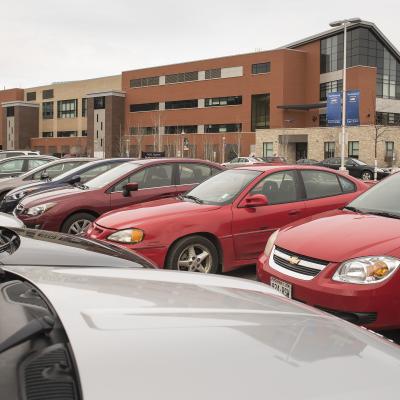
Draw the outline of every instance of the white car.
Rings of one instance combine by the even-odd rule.
[[[237,157],[228,162],[220,164],[222,165],[229,169],[230,168],[237,168],[237,167],[253,165],[254,164],[265,163],[265,162],[262,158],[258,157]]]
[[[12,215],[6,213],[0,212],[0,227],[18,228],[22,228],[25,227],[24,223],[20,220]]]
[[[0,151],[0,160],[7,158],[12,157],[27,155],[40,155],[40,152],[36,151],[18,150],[8,150],[4,151]]]

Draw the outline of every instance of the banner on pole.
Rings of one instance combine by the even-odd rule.
[[[349,126],[355,126],[360,125],[359,113],[360,91],[358,90],[351,90],[346,92],[346,125]]]
[[[330,126],[340,126],[342,121],[341,120],[341,111],[342,107],[341,102],[342,93],[340,92],[333,92],[327,94],[327,125]]]

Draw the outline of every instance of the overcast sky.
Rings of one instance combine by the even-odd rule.
[[[357,17],[374,22],[396,47],[400,50],[400,26],[396,16],[400,10],[399,0],[335,0],[331,1],[309,0],[160,0],[156,1],[122,0],[71,0],[64,2],[53,0],[14,0],[1,2],[0,25],[1,50],[0,63],[0,88],[25,87],[48,84],[52,82],[84,79],[117,74],[121,71],[214,57],[250,52],[260,49],[269,50],[328,29],[330,21],[344,18]]]

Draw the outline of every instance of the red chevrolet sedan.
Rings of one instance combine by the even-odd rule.
[[[272,286],[287,296],[329,312],[355,323],[379,330],[400,329],[400,271],[400,190],[400,172],[374,186],[342,209],[323,213],[287,226],[272,235],[258,261],[257,274],[260,280]]]
[[[174,199],[161,200],[108,213],[97,219],[87,232],[89,237],[117,243],[145,255],[161,267],[202,272],[215,272],[232,270],[241,266],[255,264],[258,256],[263,249],[270,234],[279,228],[298,219],[324,211],[342,207],[369,187],[364,183],[354,178],[320,167],[294,166],[259,166],[243,167],[222,172],[199,185],[185,195]]]
[[[111,210],[156,199],[174,196],[192,189],[195,185],[225,169],[219,164],[201,160],[179,158],[177,159],[153,159],[137,160],[121,164],[89,181],[82,185],[41,193],[27,197],[21,201],[14,211],[17,217],[23,221],[27,227],[64,232],[72,234],[80,234],[100,215]]]

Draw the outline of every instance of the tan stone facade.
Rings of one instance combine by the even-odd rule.
[[[331,154],[332,157],[340,157],[340,141],[341,127],[316,127],[314,128],[301,128],[258,130],[256,133],[256,153],[258,156],[277,155],[283,156],[287,158],[289,162],[295,162],[296,158],[296,150],[302,149],[306,148],[306,154],[300,158],[306,158],[318,160],[322,160],[327,157],[327,145],[324,143],[334,142],[334,154]],[[349,147],[349,142],[359,142],[353,147],[358,149],[358,158],[363,161],[369,164],[374,164],[375,144],[377,151],[378,166],[383,167],[400,165],[400,127],[395,126],[391,127],[377,127],[371,124],[370,126],[350,127],[346,128],[347,136],[347,142],[345,146],[345,154],[348,155]],[[271,149],[270,154],[266,154],[267,148]],[[389,143],[393,143],[393,151],[391,151],[392,145]]]

